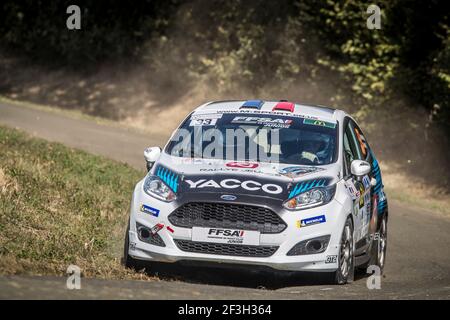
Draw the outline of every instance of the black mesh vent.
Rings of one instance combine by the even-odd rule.
[[[178,248],[183,251],[190,252],[209,254],[222,255],[234,256],[251,257],[267,257],[271,256],[275,253],[279,246],[260,246],[240,245],[222,244],[214,243],[200,242],[185,240],[174,240]]]
[[[208,227],[238,229],[259,231],[262,233],[280,233],[287,227],[286,223],[274,212],[269,209],[261,207],[246,205],[218,203],[187,203],[177,209],[169,215],[169,221],[175,226],[188,228],[197,227]]]

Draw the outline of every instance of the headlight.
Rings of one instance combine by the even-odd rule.
[[[318,206],[323,205],[329,202],[333,199],[336,188],[335,184],[328,187],[324,187],[314,188],[298,195],[284,202],[283,205],[286,208],[290,210],[298,210],[305,209]]]
[[[176,196],[174,192],[161,180],[157,177],[152,175],[147,175],[146,180],[145,178],[143,189],[145,193],[158,199],[163,201],[170,202],[176,199]]]

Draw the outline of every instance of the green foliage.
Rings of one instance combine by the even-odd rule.
[[[322,21],[317,25],[318,35],[321,39],[334,39],[333,44],[329,48],[325,57],[321,59],[321,64],[339,72],[347,81],[355,97],[354,103],[362,108],[384,103],[384,99],[390,95],[384,93],[388,87],[387,82],[393,77],[393,73],[398,63],[396,56],[397,46],[391,44],[381,30],[369,30],[366,26],[366,18],[365,11],[370,3],[351,1],[326,1],[327,5],[320,10]],[[323,27],[319,28],[322,23]]]
[[[125,58],[132,59],[137,57],[141,54],[140,49],[145,41],[155,33],[161,33],[167,23],[166,17],[172,9],[174,1],[166,0],[139,0],[117,3],[105,0],[63,1],[25,0],[23,1],[3,1],[0,5],[0,41],[5,44],[7,48],[33,57],[34,62],[48,63],[59,67],[63,65],[76,69],[81,68],[89,68],[106,59],[117,60]],[[81,30],[67,30],[66,21],[69,16],[65,11],[69,5],[78,5],[81,10]]]
[[[362,0],[328,0],[324,1],[304,0],[255,1],[233,0],[149,1],[139,0],[122,4],[118,6],[102,0],[79,2],[82,12],[82,30],[73,32],[65,28],[67,2],[28,1],[4,1],[0,8],[3,19],[0,23],[0,38],[5,47],[30,56],[33,60],[61,63],[77,68],[111,61],[124,63],[141,59],[148,62],[149,71],[162,81],[181,86],[202,82],[223,96],[250,95],[270,98],[301,97],[302,101],[325,103],[351,110],[361,117],[376,108],[396,108],[399,104],[420,105],[428,109],[433,115],[432,120],[449,124],[449,74],[449,26],[447,4],[444,0],[417,1],[399,0],[381,0],[376,2],[382,11],[380,31],[366,28],[367,8],[373,2]]]

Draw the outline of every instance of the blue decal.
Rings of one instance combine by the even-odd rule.
[[[165,183],[166,183],[169,188],[175,193],[177,192],[179,184],[179,175],[163,167],[159,166],[156,170],[156,176],[157,176]]]
[[[380,201],[378,204],[378,214],[382,214],[385,209],[387,205],[387,202],[384,194],[380,168],[378,162],[375,157],[372,151],[371,150],[371,155],[373,160],[372,163],[372,171],[373,175],[376,180],[376,184],[373,190],[374,192],[378,197]]]
[[[153,216],[158,217],[159,215],[160,210],[149,206],[144,204],[142,204],[141,207],[141,211],[145,213],[147,213]]]
[[[301,228],[302,227],[310,226],[311,225],[318,224],[326,222],[325,214],[320,216],[318,216],[300,220],[301,221],[297,221],[297,227]]]
[[[289,199],[298,195],[302,193],[318,187],[324,187],[327,181],[327,179],[316,179],[307,181],[297,183],[294,187],[290,192],[288,197]]]

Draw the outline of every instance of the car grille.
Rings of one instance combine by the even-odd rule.
[[[169,221],[175,226],[188,228],[197,227],[211,227],[220,228],[239,229],[260,231],[262,233],[280,233],[287,227],[286,223],[273,211],[266,208],[255,206],[235,204],[215,203],[187,203],[177,209],[169,215]]]
[[[185,240],[179,240],[175,239],[174,241],[179,249],[183,251],[207,254],[220,255],[234,256],[251,257],[267,257],[271,256],[275,253],[279,246],[258,246],[242,245],[224,244],[212,243],[200,242]]]

